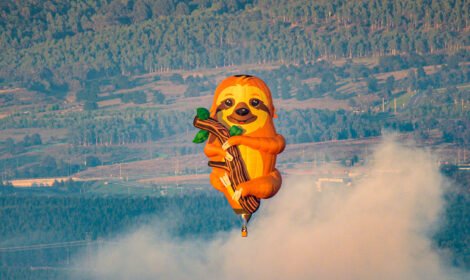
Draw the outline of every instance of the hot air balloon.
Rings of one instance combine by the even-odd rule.
[[[192,142],[199,143],[207,142],[204,152],[209,159],[209,166],[213,167],[209,178],[212,186],[223,193],[236,214],[242,218],[242,236],[247,237],[247,225],[252,215],[259,208],[261,199],[268,199],[274,196],[280,189],[282,182],[281,174],[275,167],[277,155],[285,149],[285,141],[283,136],[277,133],[273,121],[276,116],[270,90],[262,80],[254,76],[246,75],[236,75],[224,79],[216,89],[211,109],[198,108],[193,124],[200,130]]]

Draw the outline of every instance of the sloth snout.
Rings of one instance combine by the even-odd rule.
[[[244,116],[248,114],[250,113],[248,112],[250,112],[248,108],[241,108],[236,110],[236,114],[240,116]]]

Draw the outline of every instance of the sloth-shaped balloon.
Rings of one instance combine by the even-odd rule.
[[[209,178],[213,187],[225,194],[228,201],[236,213],[241,215],[244,220],[242,231],[242,237],[247,235],[246,224],[257,207],[250,211],[250,204],[254,203],[260,199],[266,199],[275,195],[281,187],[282,179],[280,173],[275,167],[277,154],[281,153],[285,147],[285,141],[283,136],[277,133],[273,121],[276,116],[271,93],[266,84],[259,78],[248,75],[235,75],[227,78],[220,83],[216,89],[210,113],[210,119],[215,120],[231,132],[235,128],[240,130],[240,135],[232,136],[223,140],[214,133],[208,134],[208,141],[204,149],[204,153],[209,159],[209,165],[213,168]],[[246,174],[245,180],[238,181],[238,185],[233,186],[237,178],[232,172],[236,172],[242,166]],[[223,168],[228,165],[232,165],[232,169]],[[238,149],[229,149],[236,146]]]

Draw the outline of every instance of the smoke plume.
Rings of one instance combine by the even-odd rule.
[[[95,253],[91,263],[90,277],[98,279],[382,279],[463,279],[469,276],[447,266],[432,243],[431,236],[437,225],[443,205],[442,196],[445,183],[438,170],[435,158],[426,151],[396,143],[391,137],[387,137],[377,148],[367,166],[368,174],[354,183],[353,187],[317,192],[314,179],[308,178],[286,178],[283,187],[276,197],[265,202],[250,225],[249,238],[241,238],[238,229],[228,233],[224,233],[209,241],[197,240],[175,240],[161,232],[144,227],[117,240],[117,244],[106,246]]]

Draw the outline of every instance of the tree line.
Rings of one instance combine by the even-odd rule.
[[[70,263],[66,263],[78,253],[87,249],[94,249],[98,241],[113,239],[123,232],[135,230],[144,225],[154,225],[156,230],[170,235],[177,239],[186,238],[208,239],[221,232],[230,230],[239,226],[239,222],[233,211],[227,204],[225,198],[209,194],[192,196],[153,197],[135,196],[105,196],[82,195],[72,192],[52,192],[51,188],[43,189],[27,191],[21,190],[12,190],[9,194],[3,193],[0,197],[0,218],[2,222],[0,229],[0,247],[22,246],[83,240],[96,243],[87,246],[3,253],[0,259],[0,276],[4,279],[18,279],[23,273],[34,279],[49,279],[56,276],[57,270],[52,270],[48,273],[29,269],[32,267],[53,267],[70,268]],[[165,221],[169,216],[173,219],[179,216],[178,223],[157,223],[156,220]],[[64,275],[60,273],[60,279],[64,279]],[[67,186],[56,186],[55,188],[63,188]],[[76,188],[79,186],[68,186]]]
[[[36,133],[30,135],[29,134],[25,135],[22,141],[16,141],[12,138],[8,138],[4,141],[3,145],[0,145],[0,151],[3,153],[19,154],[24,152],[26,148],[33,146],[41,145],[42,144],[42,140],[40,134]]]
[[[75,4],[50,1],[38,7],[35,1],[20,2],[8,1],[3,5],[1,41],[4,49],[0,63],[0,76],[7,82],[17,82],[24,86],[54,93],[72,90],[92,72],[102,72],[108,76],[125,75],[179,69],[188,69],[225,66],[234,64],[279,62],[284,63],[298,63],[315,61],[319,58],[360,57],[407,53],[429,54],[441,51],[453,52],[467,45],[468,10],[463,0],[423,1],[418,5],[412,0],[402,1],[392,0],[346,1],[342,0],[309,2],[268,0],[250,1],[174,1],[170,0],[150,1],[128,1],[126,6],[122,1],[98,1]]]

